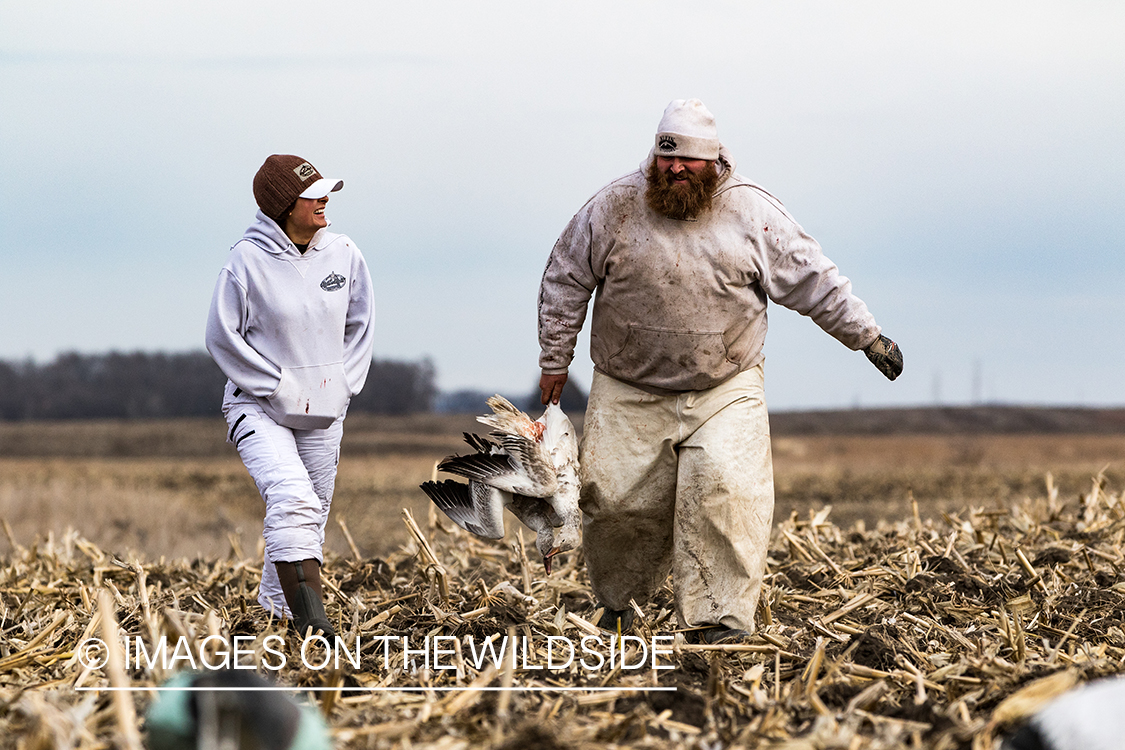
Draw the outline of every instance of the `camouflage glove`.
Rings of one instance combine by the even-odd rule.
[[[867,347],[864,351],[867,357],[889,380],[893,381],[901,374],[903,367],[903,356],[897,344],[886,336],[880,335],[877,340]]]

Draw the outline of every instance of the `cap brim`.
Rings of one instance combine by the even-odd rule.
[[[321,178],[312,184],[301,193],[299,197],[309,199],[318,199],[327,196],[329,193],[341,190],[343,186],[343,181],[338,179]]]

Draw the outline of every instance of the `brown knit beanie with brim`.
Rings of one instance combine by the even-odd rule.
[[[255,175],[253,181],[253,192],[256,203],[263,213],[284,228],[284,216],[299,197],[319,198],[342,188],[343,180],[326,180],[310,162],[298,156],[274,154],[268,157]]]

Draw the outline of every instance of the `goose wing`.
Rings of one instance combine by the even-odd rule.
[[[503,449],[496,443],[482,436],[473,433],[463,432],[463,436],[465,441],[475,452],[487,454],[503,453]]]
[[[557,474],[548,450],[542,443],[519,435],[503,434],[494,433],[494,437],[498,437],[502,448],[506,452],[515,472],[521,479],[520,488],[512,491],[532,497],[545,497],[553,493],[557,486]]]
[[[540,420],[533,420],[501,396],[495,395],[486,401],[494,413],[477,417],[478,421],[493,428],[491,436],[497,440],[502,451],[510,457],[512,466],[520,479],[520,485],[511,487],[513,492],[535,497],[545,497],[554,491],[556,483],[550,451],[543,438],[546,425]]]
[[[513,412],[499,411],[504,420],[494,420],[489,417],[478,417],[481,421],[498,427],[492,434],[496,441],[470,433],[463,433],[465,441],[476,452],[466,456],[455,455],[447,457],[438,466],[439,470],[484,483],[501,490],[533,497],[544,497],[555,491],[557,480],[549,448],[540,441],[544,424],[532,421],[512,407]]]
[[[461,528],[483,538],[494,539],[502,538],[504,534],[503,508],[512,501],[510,494],[476,481],[471,481],[467,484],[453,480],[445,480],[441,482],[430,481],[422,483],[421,488],[442,511]]]
[[[522,456],[518,457],[508,453],[489,454],[478,453],[466,456],[449,456],[438,465],[438,470],[458,475],[485,484],[502,491],[536,497],[543,497],[552,493],[555,489],[557,482],[553,468],[538,461],[529,461]]]

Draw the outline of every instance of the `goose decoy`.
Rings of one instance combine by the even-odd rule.
[[[299,704],[288,696],[269,689],[274,685],[254,673],[236,668],[198,673],[182,672],[169,679],[146,713],[146,746],[152,750],[197,750],[208,748],[243,750],[330,750],[334,745],[319,711],[306,704]]]
[[[1121,710],[1125,703],[1125,677],[1114,676],[1099,679],[1064,693],[1031,716],[1025,724],[1003,742],[1000,750],[1109,750],[1121,747],[1125,733],[1125,714]]]

